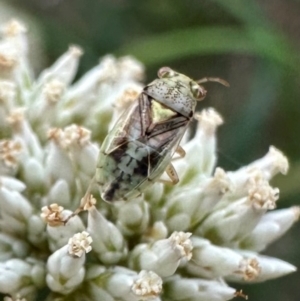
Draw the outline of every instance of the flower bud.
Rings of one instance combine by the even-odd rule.
[[[75,233],[83,231],[85,227],[79,216],[74,216],[65,226],[63,222],[72,212],[68,210],[61,211],[64,209],[56,204],[51,205],[43,208],[42,218],[48,221],[47,229],[47,233],[49,238],[49,247],[53,252],[58,249],[64,246],[68,241],[71,236],[75,235]]]
[[[26,118],[25,113],[25,108],[17,108],[10,112],[10,114],[7,118],[7,120],[11,126],[13,130],[13,134],[14,138],[20,142],[23,147],[24,151],[24,155],[22,157],[22,162],[26,161],[28,157],[35,157],[36,161],[43,162],[44,158],[44,152],[40,142],[36,134],[33,130],[29,122]]]
[[[59,204],[64,207],[71,208],[72,208],[71,198],[69,185],[68,185],[67,181],[63,179],[59,179],[54,183],[50,189],[47,200],[47,204],[50,205],[50,204],[55,203],[59,201]]]
[[[78,46],[70,46],[67,52],[60,57],[51,67],[42,72],[38,80],[38,83],[41,84],[49,81],[54,79],[58,80],[67,85],[69,85],[73,80],[77,71],[79,59],[83,52]]]
[[[193,279],[191,278],[187,279],[178,277],[172,277],[165,281],[167,282],[164,285],[164,296],[171,300],[178,301],[184,300],[187,301],[225,301],[234,298],[236,294],[236,290],[226,285],[223,281],[219,280],[215,280]]]
[[[253,162],[247,166],[243,167],[236,171],[232,172],[228,172],[229,177],[230,177],[238,190],[235,194],[236,197],[242,197],[246,190],[248,185],[248,181],[254,178],[259,178],[270,181],[274,176],[280,172],[285,175],[287,172],[289,167],[287,158],[283,155],[284,154],[275,148],[276,147],[271,146],[268,153],[262,158]]]
[[[89,208],[88,221],[88,231],[93,238],[93,250],[98,256],[101,261],[106,264],[114,264],[118,262],[124,258],[127,253],[127,247],[123,236],[116,226],[112,223],[106,220],[104,216],[93,206]]]
[[[277,174],[280,173],[286,175],[288,171],[289,167],[288,161],[286,157],[282,152],[273,146],[271,146],[268,152],[264,157],[260,159],[255,161],[249,165],[248,164],[248,169],[257,168],[263,171],[265,179],[270,180]]]
[[[18,179],[11,177],[4,176],[0,176],[0,187],[2,186],[9,190],[14,191],[21,192],[25,190],[26,189],[26,185],[21,181],[18,180]]]
[[[91,132],[85,128],[72,124],[74,125],[69,126],[65,128],[62,134],[65,140],[66,146],[72,155],[72,160],[78,169],[84,173],[89,177],[93,176],[95,172],[95,167],[97,162],[98,150],[96,146],[90,142]]]
[[[68,183],[69,187],[73,187],[74,183],[74,169],[72,162],[67,153],[64,149],[64,140],[60,137],[61,130],[57,129],[52,129],[54,130],[49,131],[49,136],[52,141],[49,146],[49,152],[47,157],[45,167],[46,165],[46,175],[54,182],[60,179],[64,179]]]
[[[144,194],[144,199],[151,204],[151,207],[157,207],[158,204],[161,200],[163,196],[164,190],[164,186],[162,183],[156,182],[151,188],[147,189],[146,190]],[[158,210],[158,208],[155,209]]]
[[[158,221],[153,224],[144,235],[143,240],[144,240],[150,243],[167,238],[168,232],[168,230],[165,224],[162,221]]]
[[[135,59],[134,57],[130,56],[124,56],[120,58],[119,58],[118,62],[117,62],[119,70],[119,74],[118,74],[122,79],[123,80],[129,79],[139,81],[143,79],[145,70],[144,71],[144,67],[141,62]]]
[[[8,79],[14,79],[14,74],[13,72],[16,67],[19,63],[18,50],[14,44],[8,39],[4,39],[0,41],[0,74],[1,78]]]
[[[27,297],[30,300],[34,299],[35,293],[36,295],[36,290],[44,285],[45,269],[41,263],[28,260],[27,261],[19,259],[11,259],[4,262],[0,262],[0,292],[6,294],[15,295],[17,291],[21,296]]]
[[[299,220],[300,211],[299,207],[290,207],[292,208],[278,210],[269,212],[265,214],[251,233],[242,240],[239,244],[240,248],[247,249],[260,252],[264,250],[267,246],[279,238],[289,230],[295,222]]]
[[[192,242],[194,246],[192,254],[192,260],[186,264],[186,270],[191,274],[195,276],[199,276],[203,278],[216,278],[223,277],[229,275],[238,271],[240,265],[243,260],[243,256],[230,249],[212,245],[208,240],[197,237],[192,237]]]
[[[124,235],[129,236],[138,234],[142,234],[147,229],[150,217],[149,212],[149,204],[144,201],[142,197],[134,199],[128,202],[123,202],[116,205],[117,211],[117,225]]]
[[[19,141],[13,140],[0,140],[0,171],[1,175],[13,175],[17,170],[20,158],[21,155],[24,150],[21,143]]]
[[[85,269],[84,265],[85,261],[85,252],[89,252],[91,249],[90,245],[92,240],[87,232],[83,232],[74,235],[69,241],[69,243],[63,247],[57,250],[48,258],[47,265],[47,273],[46,280],[47,284],[52,291],[58,292],[64,295],[68,294],[76,289],[82,282],[84,278],[85,274]]]
[[[222,207],[220,203],[220,209],[217,210],[211,213],[198,228],[196,232],[199,236],[203,236],[210,239],[213,243],[220,244],[226,244],[239,241],[248,235],[256,226],[263,215],[267,210],[274,209],[278,195],[279,190],[270,186],[267,181],[263,180],[252,183],[254,184],[248,190],[248,197],[230,203],[224,202]]]
[[[162,277],[167,277],[174,274],[179,265],[183,261],[187,261],[191,259],[193,246],[190,239],[191,233],[178,232],[174,232],[168,239],[159,240],[150,245],[143,244],[137,245],[137,247],[132,251],[130,260],[129,265],[131,268],[139,270],[140,269],[153,271]]]
[[[44,138],[46,133],[53,125],[58,123],[57,121],[60,114],[60,110],[58,102],[61,102],[65,91],[65,84],[58,80],[54,78],[44,83],[42,88],[38,88],[35,92],[37,94],[35,97],[34,102],[32,102],[30,110],[27,111],[28,118],[35,126],[35,131],[39,136]]]
[[[6,233],[18,236],[24,236],[27,231],[27,222],[32,214],[33,210],[32,206],[26,198],[22,196],[19,192],[15,191],[10,191],[4,187],[0,187],[0,195],[1,203],[0,201],[1,221],[1,230]]]
[[[135,301],[144,300],[159,301],[159,296],[162,290],[162,280],[158,275],[151,271],[142,271],[138,274],[135,272],[122,267],[116,267],[107,270],[103,267],[99,266],[93,266],[87,273],[86,277],[90,284],[88,288],[89,294],[92,296],[96,296],[102,300],[109,301],[117,300],[128,301]],[[105,282],[101,280],[105,278]]]
[[[209,178],[197,187],[193,187],[187,186],[187,188],[177,192],[169,197],[166,206],[167,225],[169,230],[186,230],[193,227],[203,219],[214,207],[220,200],[224,194],[231,190],[232,186],[225,172],[221,168],[217,168],[213,178]]]
[[[178,160],[174,165],[181,179],[179,185],[182,185],[190,182],[191,180],[198,181],[205,176],[211,175],[213,169],[216,161],[216,128],[224,122],[221,117],[214,109],[210,108],[203,111],[195,117],[198,121],[198,128],[195,137],[184,145],[185,152],[189,155],[183,160]]]
[[[24,181],[30,189],[41,192],[46,185],[45,169],[41,163],[37,160],[34,158],[30,158],[24,162],[23,165],[23,177]]]
[[[0,233],[0,262],[3,262],[9,259],[17,257],[18,258],[24,258],[28,255],[29,251],[29,246],[26,242],[6,234]]]
[[[26,32],[27,34],[27,28],[20,21],[15,19],[10,19],[2,28],[2,33],[4,37],[4,39],[8,41],[14,46],[15,46],[18,52],[19,56],[23,59],[25,59],[27,55],[28,51],[28,44],[27,37]]]
[[[11,81],[6,81],[0,80],[0,106],[3,107],[4,111],[3,117],[5,117],[0,121],[2,126],[4,125],[4,123],[6,116],[11,109],[12,111],[12,109],[15,104],[16,88],[15,84]]]
[[[296,271],[296,267],[284,261],[279,259],[261,255],[248,251],[241,251],[240,249],[239,253],[243,255],[246,258],[252,258],[252,262],[255,264],[251,263],[253,268],[257,271],[255,274],[252,271],[252,276],[248,278],[243,277],[242,275],[238,273],[232,274],[225,278],[230,281],[241,282],[249,281],[254,282],[261,282],[272,279],[280,277]]]
[[[46,230],[45,232],[46,226],[44,222],[41,217],[36,215],[33,215],[29,218],[28,223],[28,240],[29,240],[31,244],[40,249],[48,249],[47,239],[48,237]]]

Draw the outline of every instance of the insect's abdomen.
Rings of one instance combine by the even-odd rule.
[[[148,175],[148,168],[149,164],[148,159],[148,148],[141,141],[136,140],[125,143],[109,154],[105,154],[102,150],[100,154],[97,169],[97,176],[96,174],[97,181],[101,188],[101,196],[105,201],[125,200],[139,195],[143,190],[143,182],[149,186]]]

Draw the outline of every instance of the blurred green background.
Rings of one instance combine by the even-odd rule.
[[[232,171],[264,155],[268,150],[270,144],[274,145],[287,155],[291,164],[290,173],[286,176],[278,176],[272,184],[280,188],[282,196],[277,206],[286,207],[299,204],[300,198],[300,71],[300,0],[205,0],[154,0],[150,1],[128,0],[0,0],[0,16],[1,22],[13,16],[19,18],[28,24],[35,48],[34,53],[36,72],[49,65],[72,44],[80,44],[85,50],[78,76],[96,64],[99,58],[109,52],[117,55],[128,54],[134,55],[145,64],[147,71],[147,82],[156,76],[157,69],[164,65],[169,66],[192,77],[217,76],[228,80],[231,85],[230,89],[211,83],[205,85],[209,91],[207,99],[200,105],[215,107],[224,117],[225,123],[218,132],[219,140],[219,165]],[[300,273],[296,273],[284,278],[257,285],[242,286],[235,284],[235,288],[243,288],[252,300],[293,301],[300,300]],[[299,224],[284,237],[264,252],[300,266],[300,257]]]

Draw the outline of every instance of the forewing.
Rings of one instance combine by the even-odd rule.
[[[121,146],[131,141],[137,140],[144,135],[144,133],[150,122],[149,111],[149,105],[147,97],[145,94],[141,93],[139,96],[127,110],[125,110],[116,123],[113,128],[107,136],[102,146],[102,150],[107,154],[109,154],[116,150]]]
[[[149,177],[151,180],[156,178],[159,175],[163,173],[169,163],[185,132],[189,122],[186,118],[180,116],[180,117],[173,118],[167,122],[155,126],[153,130],[149,136],[147,141],[147,145],[149,150]]]

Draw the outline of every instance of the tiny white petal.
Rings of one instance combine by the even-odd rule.
[[[162,289],[162,280],[158,275],[151,271],[146,271],[142,270],[139,274],[137,278],[134,282],[131,289],[133,293],[139,297],[144,299],[145,300],[150,299],[157,296],[161,293]]]
[[[93,241],[89,233],[85,231],[83,231],[83,232],[75,234],[72,238],[70,238],[68,243],[69,247],[69,253],[70,255],[74,255],[80,257],[81,257],[84,252],[86,253],[90,252],[92,248],[91,245],[92,241]]]
[[[20,142],[11,140],[0,140],[0,162],[2,161],[8,167],[16,167],[16,166],[18,162],[18,157],[19,157],[22,150],[22,146]]]
[[[45,85],[43,89],[43,93],[47,102],[50,103],[54,103],[58,102],[61,98],[65,90],[65,86],[64,83],[56,79],[53,79],[48,82]]]

